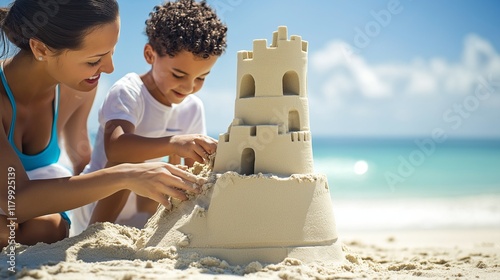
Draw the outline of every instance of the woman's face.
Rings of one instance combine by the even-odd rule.
[[[112,58],[115,46],[119,38],[120,22],[119,17],[113,22],[99,26],[91,30],[84,38],[83,43],[81,48],[77,50],[67,50],[57,55],[47,58],[47,68],[50,75],[57,81],[79,91],[89,91],[93,89],[97,86],[101,73],[111,73],[114,69]]]

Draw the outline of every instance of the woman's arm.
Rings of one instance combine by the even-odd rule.
[[[158,162],[154,163],[132,164],[123,164],[91,173],[77,176],[56,179],[38,180],[29,180],[21,162],[7,140],[7,136],[2,128],[0,132],[0,148],[1,154],[0,169],[0,207],[9,217],[9,210],[14,209],[12,217],[17,218],[16,223],[21,223],[32,218],[51,213],[55,213],[76,208],[108,196],[122,189],[128,189],[142,196],[148,197],[170,208],[166,195],[175,197],[181,200],[188,199],[183,191],[200,192],[192,185],[195,183],[200,184],[204,183],[203,179],[182,170],[170,164]]]
[[[64,144],[64,148],[72,164],[73,170],[73,174],[77,175],[81,173],[90,160],[91,152],[91,147],[88,135],[87,122],[90,111],[98,89],[96,88],[89,92],[80,92],[63,85],[60,85],[61,89],[61,99],[60,104],[61,108],[60,123],[60,134],[62,138],[60,142]]]

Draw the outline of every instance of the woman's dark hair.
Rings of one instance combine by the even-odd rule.
[[[155,6],[149,18],[146,22],[146,33],[149,43],[160,56],[168,55],[173,56],[183,50],[188,51],[197,56],[205,58],[212,55],[220,56],[225,50],[226,46],[226,40],[227,26],[223,24],[214,11],[207,5],[206,1],[196,2],[193,0],[179,0],[174,2],[166,2],[160,6]]]
[[[76,49],[81,48],[84,36],[95,28],[105,24],[110,23],[117,19],[119,13],[118,8],[118,4],[116,0],[46,0],[42,1],[28,0],[16,0],[10,4],[8,8],[0,8],[0,28],[3,32],[1,38],[4,47],[2,55],[8,53],[8,41],[22,50],[31,51],[29,44],[29,39],[34,38],[38,39],[55,52],[67,49]]]

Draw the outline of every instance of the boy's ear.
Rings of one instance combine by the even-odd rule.
[[[153,64],[153,63],[155,59],[155,53],[151,45],[149,43],[145,45],[144,50],[144,55],[145,59],[148,64]]]
[[[52,54],[52,53],[47,47],[45,44],[38,40],[33,38],[30,38],[29,40],[29,44],[32,52],[36,60],[45,60],[46,57]]]

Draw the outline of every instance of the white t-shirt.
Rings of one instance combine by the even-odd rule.
[[[117,119],[121,120],[125,120],[131,123],[135,126],[135,134],[146,137],[160,137],[185,134],[206,134],[206,129],[204,115],[204,109],[202,101],[194,95],[189,95],[180,104],[174,104],[170,107],[162,104],[155,99],[146,88],[139,75],[135,73],[129,73],[114,84],[111,88],[103,103],[98,115],[99,127],[96,138],[90,163],[85,167],[84,174],[101,169],[106,165],[107,161],[104,148],[104,129],[105,125],[108,121]]]
[[[108,121],[118,119],[127,121],[135,125],[135,134],[146,137],[160,137],[185,134],[206,134],[203,102],[199,98],[193,95],[187,96],[181,103],[170,106],[163,105],[154,98],[147,89],[137,73],[129,73],[119,80],[112,86],[101,107],[98,114],[99,127],[96,137],[90,162],[85,168],[83,173],[89,173],[104,168],[107,162],[104,146],[104,127]],[[72,220],[71,235],[77,235],[86,228],[96,203],[95,202],[73,210],[70,215]],[[132,193],[116,222],[131,220],[132,215],[136,214],[135,195]],[[156,158],[148,161],[159,161],[163,158]],[[126,225],[127,222],[120,222]]]

